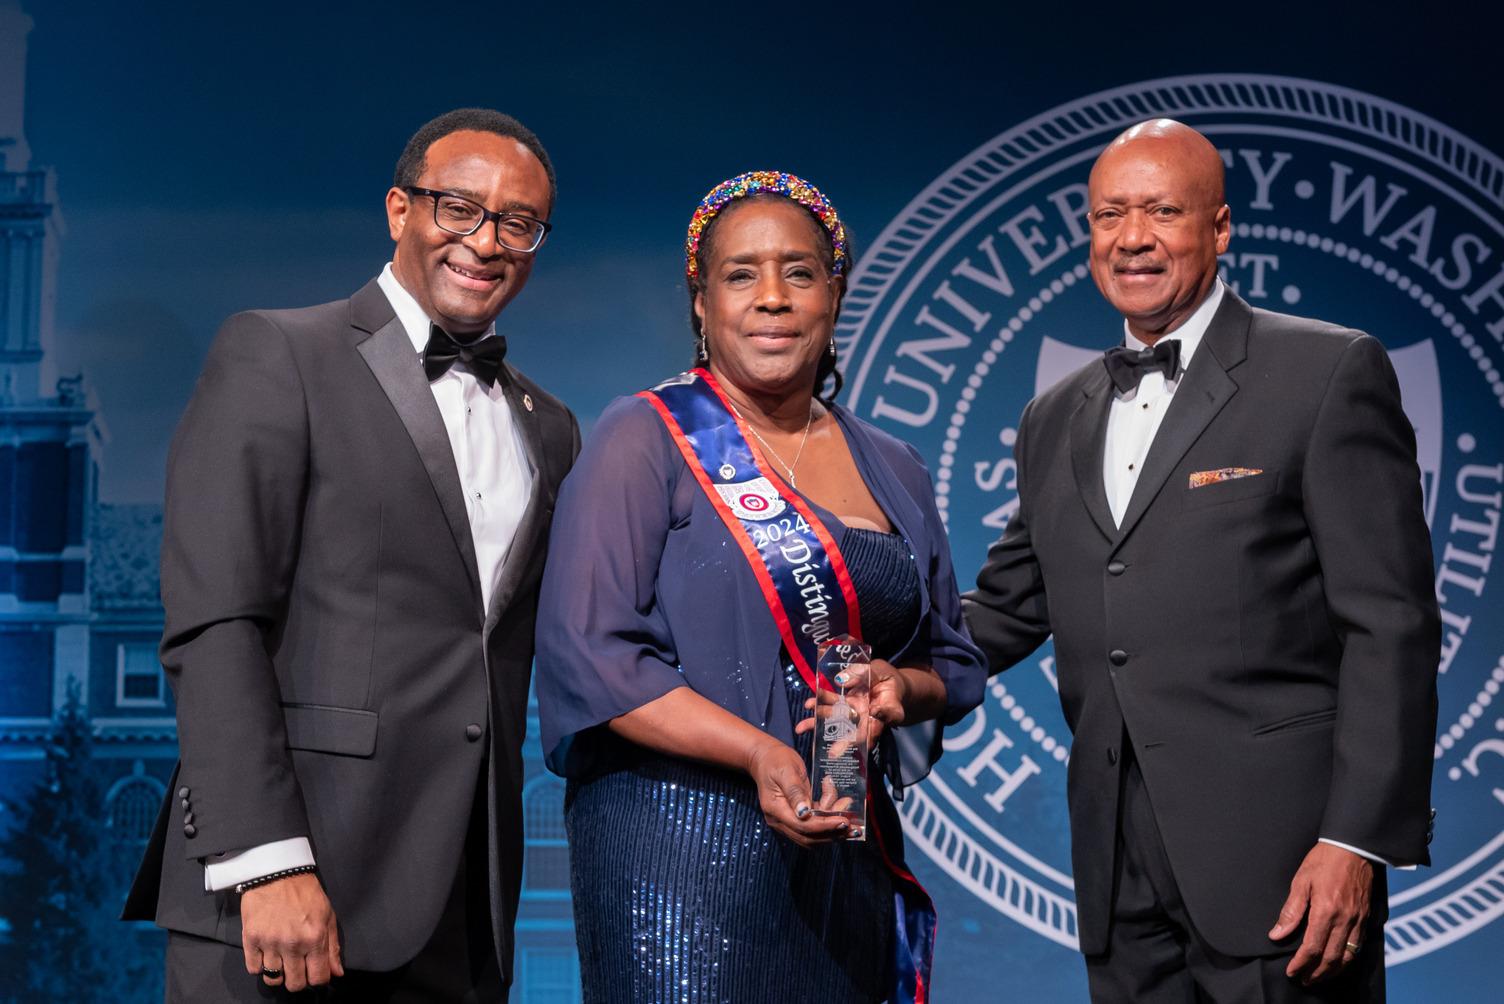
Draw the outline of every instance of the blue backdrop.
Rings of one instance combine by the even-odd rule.
[[[1394,1000],[1495,1000],[1504,926],[1504,627],[1494,557],[1504,493],[1504,171],[1496,24],[1247,5],[1188,12],[1076,8],[1067,23],[1039,4],[1024,10],[875,6],[841,20],[791,8],[551,9],[510,4],[463,10],[377,4],[224,8],[0,0],[0,687],[0,869],[0,1000],[55,996],[37,959],[90,975],[100,1000],[161,994],[129,961],[89,970],[79,944],[106,945],[154,968],[159,938],[107,921],[174,757],[171,701],[151,651],[161,622],[154,575],[165,447],[218,322],[237,309],[302,305],[346,296],[376,273],[390,252],[380,205],[402,142],[425,118],[456,105],[487,104],[515,113],[539,133],[558,167],[561,203],[528,288],[500,320],[519,365],[566,400],[588,426],[608,401],[682,368],[690,353],[681,260],[683,226],[700,194],[725,176],[760,166],[798,171],[830,193],[855,237],[860,262],[839,331],[851,408],[919,446],[935,475],[963,583],[1012,512],[1014,423],[1028,397],[1115,339],[1119,328],[1087,277],[1081,210],[1087,167],[1104,142],[1132,121],[1167,113],[1201,127],[1225,153],[1235,229],[1223,276],[1251,302],[1368,329],[1391,349],[1417,436],[1446,628],[1436,762],[1434,868],[1394,876],[1387,947]],[[937,999],[1083,1001],[1062,794],[1068,748],[1048,650],[995,680],[983,708],[951,731],[941,769],[903,808],[915,869],[940,902]],[[559,786],[531,751],[526,797],[528,853],[515,1000],[576,999]],[[89,923],[60,936],[69,905]],[[22,840],[17,825],[58,839]]]

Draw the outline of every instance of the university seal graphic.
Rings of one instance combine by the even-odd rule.
[[[929,461],[964,589],[1017,506],[1013,448],[1018,418],[1028,399],[1121,340],[1121,322],[1095,289],[1087,273],[1086,181],[1091,162],[1113,136],[1135,122],[1162,115],[1186,121],[1217,144],[1226,166],[1234,236],[1220,268],[1226,282],[1252,305],[1334,321],[1376,335],[1391,353],[1417,441],[1444,628],[1433,800],[1437,810],[1432,869],[1392,873],[1386,959],[1397,965],[1470,937],[1504,916],[1504,584],[1494,564],[1504,488],[1504,161],[1440,123],[1377,97],[1317,82],[1269,76],[1220,75],[1162,79],[1103,92],[1049,111],[994,138],[933,182],[876,238],[853,277],[838,335],[848,377],[848,404],[859,414],[916,444]],[[984,706],[950,731],[940,767],[901,807],[908,840],[979,901],[1045,938],[1073,947],[1077,938],[1064,795],[1070,738],[1059,709],[1049,646],[992,682]]]

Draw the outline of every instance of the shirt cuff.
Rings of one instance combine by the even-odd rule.
[[[205,889],[212,892],[232,888],[236,885],[292,868],[315,865],[308,837],[294,837],[261,845],[239,852],[229,852],[204,859]]]
[[[1324,837],[1319,838],[1319,842],[1331,845],[1348,851],[1366,859],[1371,862],[1400,870],[1411,871],[1416,869],[1416,865],[1399,865],[1387,859],[1357,847]]]

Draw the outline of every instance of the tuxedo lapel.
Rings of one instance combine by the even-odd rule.
[[[491,628],[511,601],[531,564],[537,560],[535,552],[539,539],[548,524],[552,498],[546,487],[549,482],[549,462],[534,402],[519,386],[511,367],[505,367],[501,377],[504,382],[504,390],[533,473],[529,498],[492,592],[491,605],[486,621],[486,631]]]
[[[351,298],[352,327],[368,334],[356,346],[402,421],[429,476],[454,541],[464,562],[478,607],[481,595],[476,554],[454,455],[443,420],[410,339],[374,280]]]
[[[1247,335],[1252,316],[1250,308],[1229,290],[1207,329],[1201,345],[1182,377],[1145,459],[1143,469],[1132,494],[1121,525],[1121,533],[1125,538],[1132,531],[1159,493],[1186,453],[1239,388],[1228,372],[1246,358]]]
[[[1096,526],[1109,541],[1117,540],[1118,534],[1106,496],[1103,469],[1107,421],[1113,396],[1110,381],[1104,366],[1097,366],[1095,374],[1089,376],[1083,391],[1084,397],[1070,419],[1070,441],[1071,459],[1079,493]]]

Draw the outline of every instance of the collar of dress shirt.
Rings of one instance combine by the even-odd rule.
[[[1182,374],[1189,365],[1190,361],[1223,299],[1224,286],[1219,277],[1200,305],[1181,326],[1161,336],[1161,340],[1171,338],[1181,340],[1180,363]],[[1124,325],[1124,343],[1128,348],[1139,350],[1151,347],[1130,334],[1125,320]]]
[[[390,262],[385,265],[377,280],[378,284],[391,304],[418,354],[422,354],[427,346],[431,322],[421,306],[396,278]],[[493,322],[480,337],[487,338],[495,335],[495,327]]]

